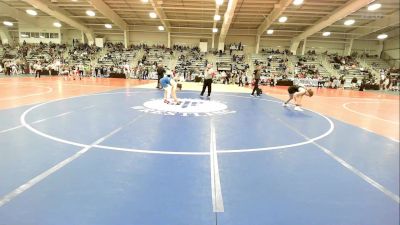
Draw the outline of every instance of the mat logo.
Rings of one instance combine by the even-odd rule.
[[[145,102],[142,106],[136,106],[132,107],[132,108],[141,112],[161,115],[174,116],[197,116],[205,116],[224,115],[229,114],[236,113],[236,111],[228,110],[227,105],[217,101],[194,99],[184,98],[186,99],[180,99],[181,103],[180,105],[172,104],[168,104],[164,103],[162,99],[154,99],[150,101]]]

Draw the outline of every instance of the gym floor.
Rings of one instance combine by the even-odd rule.
[[[183,83],[183,91],[177,93],[183,104],[179,106],[161,104],[163,92],[155,88],[155,81],[86,78],[81,81],[68,81],[55,77],[35,78],[0,78],[0,225],[152,225],[156,224],[191,225],[221,224],[232,225],[359,225],[399,225],[399,96],[376,92],[362,92],[349,90],[315,89],[314,98],[304,97],[304,112],[294,111],[292,107],[282,107],[282,101],[287,98],[287,87],[264,87],[262,98],[250,97],[251,88],[214,84],[211,98],[198,98],[202,85],[197,83]]]

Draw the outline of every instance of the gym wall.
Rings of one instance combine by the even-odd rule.
[[[168,37],[166,32],[138,32],[129,32],[129,44],[135,44],[146,43],[151,45],[154,44],[163,44],[167,45]],[[306,42],[306,52],[309,50],[315,50],[318,54],[327,51],[329,53],[338,53],[340,56],[344,54],[346,44],[343,42],[329,42],[313,41],[311,40]],[[391,60],[393,64],[398,66],[399,62],[399,37],[387,39],[384,43],[382,55],[387,59]],[[371,40],[366,41],[362,40],[355,40],[353,44],[352,52],[366,52],[373,55],[379,53],[379,41]],[[227,36],[225,43],[228,44],[241,42],[245,47],[245,53],[254,53],[255,51],[256,40],[255,36]],[[277,40],[266,38],[261,38],[260,43],[260,52],[262,48],[287,49],[290,47],[290,40]],[[171,45],[176,44],[193,46],[197,46],[200,41],[200,38],[192,37],[182,37],[171,35]],[[61,29],[61,42],[71,44],[73,38],[81,40],[82,38],[81,32],[77,30],[67,30]],[[104,37],[106,41],[115,42],[123,42],[123,34],[116,34],[98,35],[96,36]],[[302,46],[302,42],[297,50],[298,54],[301,54]],[[211,49],[211,38],[207,39],[209,43],[208,45]],[[217,44],[218,41],[218,34],[214,37]],[[215,49],[217,46],[215,43]]]
[[[387,39],[384,43],[383,53],[382,54],[382,58],[388,61],[391,66],[399,68],[400,66],[400,44],[400,40],[399,36],[396,37]]]

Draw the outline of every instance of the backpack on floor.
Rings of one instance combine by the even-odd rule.
[[[257,91],[257,95],[261,95],[262,93],[262,89],[259,88],[255,91]]]

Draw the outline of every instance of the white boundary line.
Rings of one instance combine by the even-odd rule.
[[[384,136],[381,136],[387,138],[392,141],[395,142],[400,142],[400,140],[396,140],[396,139]],[[358,127],[372,133],[377,134],[377,133],[368,129],[363,127]],[[318,114],[323,117],[325,117],[325,116],[317,112],[310,110],[308,111],[310,111]],[[254,98],[254,97],[238,96],[236,97],[247,98]],[[368,103],[368,101],[364,101],[366,102],[359,102],[362,103]],[[267,101],[269,100],[262,99],[258,99],[261,100]],[[326,118],[330,121],[330,120],[327,116]],[[229,96],[235,96],[233,95],[226,95]],[[376,99],[370,99],[373,100],[378,100]],[[331,98],[335,98],[335,97],[331,97]],[[266,149],[264,150],[268,150],[270,149]],[[339,97],[337,97],[337,98],[341,98]],[[218,95],[217,93],[216,95]]]
[[[347,102],[342,105],[343,108],[353,113],[358,114],[362,116],[368,117],[370,118],[379,120],[385,122],[390,123],[395,125],[399,125],[399,122],[397,122],[380,118],[372,115],[359,112],[355,110],[349,108],[347,105],[352,104],[357,104],[357,103],[361,104],[370,103],[379,104],[382,102]]]
[[[33,186],[46,178],[68,164],[82,155],[92,148],[90,145],[82,149],[70,157],[66,159],[47,170],[35,177],[11,192],[0,198],[0,207],[4,206],[4,205],[12,200]]]
[[[224,212],[223,198],[221,188],[220,176],[218,162],[218,158],[216,148],[216,138],[215,129],[214,125],[211,119],[210,140],[210,160],[211,182],[211,190],[212,194],[213,210],[215,212]]]
[[[70,157],[36,177],[26,183],[0,199],[0,207],[30,188],[34,185],[47,177],[60,169],[85,153],[92,148],[100,145],[97,145],[123,128],[121,127],[115,130],[109,134],[99,139],[90,145],[84,145],[77,143],[71,142],[74,145],[80,146],[84,148]],[[316,139],[310,139],[297,131],[295,128],[291,128],[295,131],[300,135],[323,151],[325,153],[346,168],[377,189],[382,192],[393,200],[399,204],[400,200],[399,196],[393,193],[380,184],[369,177],[336,155],[334,153],[315,142]],[[210,156],[210,162],[213,166],[212,170],[216,171],[218,166],[218,163],[215,164],[217,152],[215,149],[215,128],[211,127]],[[25,117],[28,112],[38,107],[51,102],[47,102],[35,106],[25,111],[21,117],[21,123],[29,129],[28,127],[32,128],[25,121]],[[59,138],[60,142],[66,143],[70,142]],[[212,180],[216,179],[215,178],[212,171]],[[215,189],[218,184],[215,183]],[[134,119],[131,123],[139,118]],[[215,207],[218,211],[217,205]],[[222,193],[221,196],[221,202],[222,200]],[[53,139],[54,137],[49,136]],[[60,100],[55,100],[54,102]],[[215,198],[217,199],[217,195]]]
[[[63,99],[59,99],[39,104],[32,107],[28,109],[21,115],[20,120],[21,124],[29,130],[34,133],[41,136],[58,142],[72,145],[82,147],[86,147],[89,145],[63,139],[56,137],[50,135],[42,132],[34,128],[26,122],[26,115],[33,110],[44,105],[55,102],[63,100],[82,97],[104,95],[120,94],[133,93],[144,93],[142,92],[128,92],[110,92],[79,96],[76,96]],[[268,151],[277,149],[290,148],[308,144],[313,141],[321,139],[329,135],[334,130],[334,126],[332,121],[328,118],[314,111],[308,110],[309,111],[317,114],[329,121],[330,127],[328,131],[321,135],[312,139],[313,140],[298,143],[286,145],[267,147],[263,148],[251,149],[222,150],[216,151],[219,153],[226,153],[247,152],[264,151]],[[209,155],[209,152],[187,152],[165,151],[143,150],[139,149],[125,148],[109,146],[99,145],[95,145],[96,148],[107,149],[112,150],[132,152],[140,153],[159,154],[174,155]],[[237,97],[246,98],[253,98],[235,95],[219,94],[220,95]],[[263,99],[258,99],[256,100],[269,101],[271,102],[282,103],[279,101]],[[150,92],[145,91],[146,94]]]
[[[72,113],[72,111],[67,111],[69,112],[62,113],[52,117],[41,119],[33,122],[30,124],[35,124],[40,123],[46,121],[50,119],[61,117]]]
[[[261,148],[245,149],[240,149],[236,150],[232,149],[218,150],[218,153],[233,153],[250,152],[265,151],[269,151],[279,149],[290,148],[299,146],[311,143],[312,142],[323,138],[329,135],[333,132],[334,128],[334,123],[327,117],[317,112],[307,109],[306,110],[316,114],[322,117],[327,120],[330,126],[330,128],[323,134],[317,137],[311,139],[307,141],[293,144],[277,146]],[[255,97],[240,96],[223,94],[217,94],[220,95],[229,96],[233,96],[242,98],[255,99]],[[258,100],[265,101],[269,101],[278,103],[282,103],[283,102],[273,100],[263,99],[256,99]]]
[[[204,156],[209,155],[209,152],[186,152],[168,151],[148,150],[137,149],[125,148],[116,147],[99,145],[97,145],[93,146],[97,148],[104,149],[118,151],[128,152],[137,153],[153,154],[168,155],[181,155],[200,156]]]
[[[335,154],[331,151],[312,140],[312,144],[319,148],[323,152],[336,161],[344,167],[365,181],[369,184],[377,189],[394,201],[399,204],[400,204],[400,197],[389,190],[382,185],[375,181],[359,170]],[[279,121],[302,137],[306,139],[307,140],[311,140],[295,128],[288,124],[278,118],[277,120]]]
[[[60,84],[68,86],[74,86],[91,87],[104,87],[113,88],[114,86],[100,85],[95,84],[95,85],[86,84],[68,83],[63,83],[66,81],[58,80],[54,82],[39,81],[41,82],[30,81],[19,83],[13,83],[16,84],[22,85],[25,84],[39,84],[54,85],[58,85]],[[125,88],[125,86],[123,87],[115,86],[115,88],[118,89]],[[8,84],[6,83],[0,83],[1,84]]]
[[[93,96],[110,94],[126,94],[127,92],[109,92],[107,93],[103,93],[87,95],[70,97],[62,99],[55,100],[39,104],[32,107],[27,110],[21,115],[20,120],[21,124],[29,130],[34,133],[41,136],[58,142],[76,146],[85,148],[90,145],[70,141],[49,135],[37,130],[27,123],[25,119],[27,114],[33,110],[44,105],[55,102],[63,100],[76,98],[89,96]],[[142,153],[156,154],[177,155],[209,155],[209,152],[185,152],[165,151],[161,151],[145,150],[135,149],[123,148],[104,146],[95,144],[93,147],[112,150],[131,152]],[[128,92],[130,93],[144,93],[142,92]]]
[[[67,111],[69,112],[62,113],[57,115],[42,119],[33,122],[30,124],[35,124],[43,122],[47,120],[55,118],[64,116],[74,112],[76,111]],[[0,134],[10,132],[8,131],[16,130],[16,129],[24,127],[23,125],[18,125],[20,126],[17,126],[3,130],[0,131]],[[83,107],[82,110],[86,110],[95,107],[94,105],[90,105],[92,106]]]
[[[347,99],[362,100],[371,101],[371,100],[375,101],[379,100],[380,101],[397,102],[400,100],[392,99],[388,99],[372,98],[356,97],[338,96],[322,96],[314,95],[314,99],[315,97],[318,98],[335,99]],[[268,92],[267,96],[268,95],[273,97],[274,95],[277,96],[288,96],[288,94],[274,93]]]
[[[309,110],[307,110],[317,114],[324,118],[329,122],[330,128],[323,134],[317,137],[310,139],[306,141],[293,144],[284,145],[278,146],[269,147],[261,148],[245,149],[237,150],[220,150],[217,152],[222,153],[227,153],[246,152],[250,152],[265,151],[269,151],[278,149],[282,149],[295,147],[300,146],[311,143],[314,141],[321,139],[331,134],[333,131],[335,127],[333,122],[327,117],[317,112],[316,112]]]
[[[333,153],[333,152],[322,146],[317,143],[313,142],[314,145],[316,146],[329,156],[346,168],[377,189],[382,192],[394,201],[399,204],[400,204],[400,197],[392,192],[390,191],[382,185],[372,179],[362,172]]]
[[[0,134],[10,132],[10,131],[18,129],[24,127],[23,125],[18,125],[20,126],[17,126],[3,130],[0,131]]]
[[[13,100],[23,98],[35,96],[47,94],[53,92],[53,88],[49,87],[36,85],[24,84],[16,84],[18,85],[36,87],[42,88],[46,88],[47,90],[46,92],[42,92],[28,95],[22,96],[8,97],[4,98],[0,98],[0,101]],[[8,84],[6,83],[0,83],[1,84]],[[9,83],[8,85],[10,85]]]
[[[4,206],[6,204],[18,196],[32,187],[46,178],[59,170],[78,158],[87,152],[97,144],[101,143],[102,142],[108,138],[121,130],[124,126],[123,126],[114,130],[105,136],[97,140],[91,144],[86,146],[82,149],[73,155],[64,160],[47,170],[20,186],[16,189],[7,194],[1,198],[0,199],[0,207]],[[127,124],[130,124],[132,123],[141,117],[139,116]]]
[[[390,137],[382,136],[383,137],[387,138],[392,141],[395,142],[399,143],[400,141],[400,140],[396,140],[396,139]],[[375,132],[370,130],[370,129],[363,127],[359,127],[362,129],[366,131],[371,133],[376,134]]]

